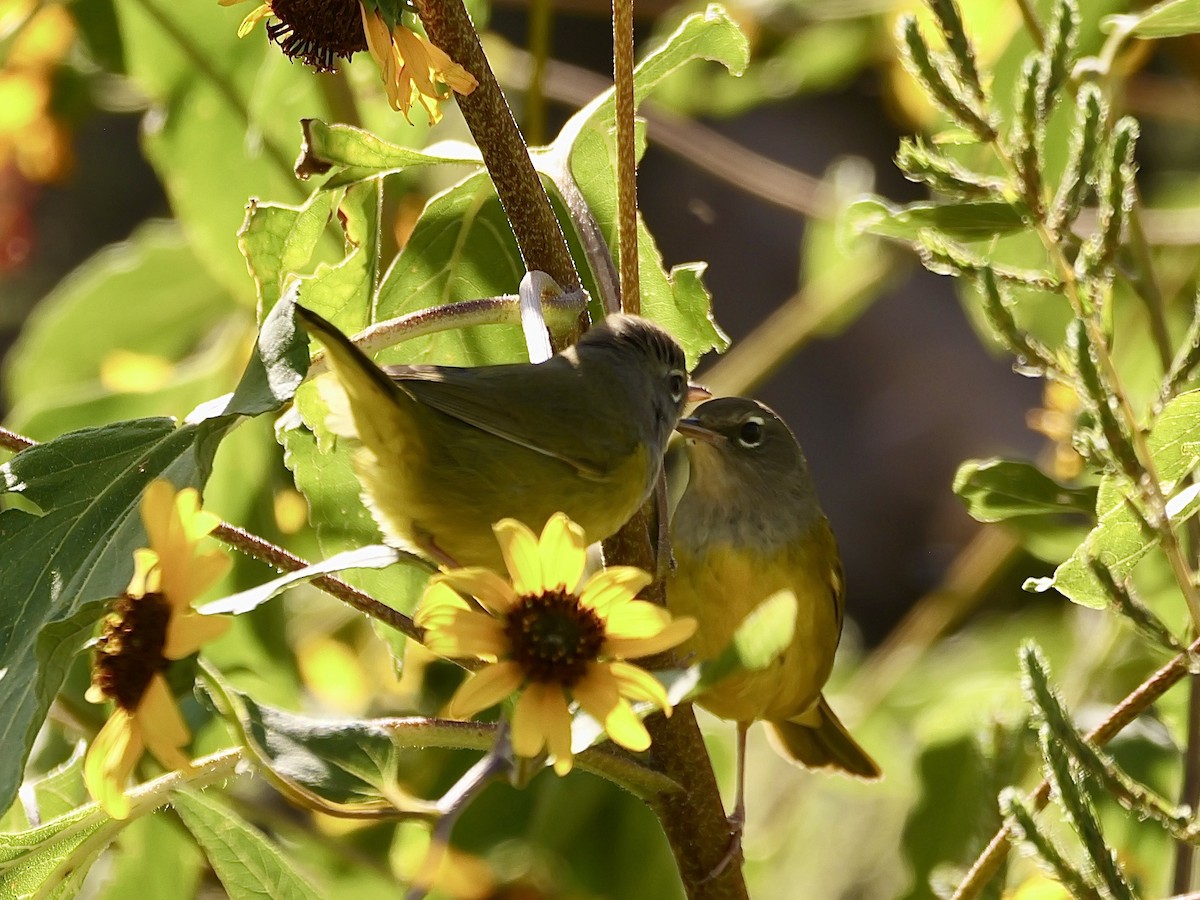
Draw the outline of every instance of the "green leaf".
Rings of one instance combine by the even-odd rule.
[[[244,224],[238,234],[238,244],[256,284],[260,317],[282,297],[289,276],[303,270],[312,259],[333,213],[338,194],[318,189],[304,204],[298,206],[252,201],[247,206]]]
[[[297,371],[286,377],[286,359],[293,359],[296,334],[289,307],[281,303],[264,328],[264,342],[254,357],[240,386],[231,397],[215,400],[216,414],[177,428],[169,418],[136,420],[75,432],[25,450],[0,467],[0,491],[18,495],[39,510],[40,515],[13,508],[0,510],[0,666],[7,688],[0,692],[0,758],[21,762],[0,768],[0,808],[7,809],[15,795],[23,762],[70,663],[105,612],[105,602],[125,591],[133,570],[132,552],[147,540],[137,511],[141,493],[150,480],[166,478],[178,488],[205,485],[219,441],[240,418],[276,409],[283,399],[281,386],[299,379]]]
[[[739,625],[726,649],[715,658],[701,665],[701,677],[694,693],[700,694],[730,675],[740,671],[759,671],[766,668],[790,646],[795,629],[798,607],[796,595],[791,590],[782,590],[764,599]]]
[[[1058,483],[1029,463],[992,458],[985,460],[968,460],[960,466],[954,480],[953,490],[965,502],[972,517],[981,522],[997,522],[1016,517],[1057,513],[1093,513],[1096,501],[1096,488],[1071,488]]]
[[[1129,29],[1131,34],[1144,38],[1161,38],[1178,36],[1200,32],[1200,0],[1169,0],[1156,5],[1136,16],[1111,16],[1102,21],[1102,28],[1110,32],[1118,28]]]
[[[1025,212],[1021,207],[1004,201],[985,201],[942,204],[926,202],[897,206],[881,198],[871,196],[851,205],[849,212],[849,225],[856,230],[910,243],[919,242],[923,230],[930,229],[963,240],[980,240],[1021,230],[1025,227]]]
[[[25,811],[38,823],[48,822],[69,813],[90,800],[83,779],[83,763],[86,746],[81,740],[76,746],[68,759],[40,778],[28,784],[23,798],[32,803]]]
[[[296,124],[302,117],[325,114],[327,107],[317,79],[304,66],[294,65],[259,31],[243,40],[236,36],[245,9],[223,7],[215,3],[175,4],[162,0],[117,0],[116,7],[129,75],[149,100],[153,110],[143,129],[142,147],[166,188],[171,204],[197,255],[229,291],[243,291],[248,301],[245,267],[232,238],[237,231],[247,199],[257,195],[301,202],[308,193],[291,171],[300,134]]]
[[[1101,481],[1096,502],[1097,525],[1071,557],[1059,566],[1052,577],[1026,581],[1026,589],[1040,592],[1053,588],[1076,603],[1097,608],[1108,606],[1109,596],[1092,571],[1088,560],[1097,559],[1107,566],[1116,580],[1124,579],[1156,543],[1156,537],[1131,506],[1135,492],[1126,479],[1116,475],[1108,475]],[[1192,391],[1178,396],[1167,405],[1153,423],[1146,441],[1158,475],[1167,490],[1193,470],[1200,459],[1200,391]],[[1186,515],[1195,498],[1185,493],[1175,515]]]
[[[616,226],[616,161],[614,92],[608,89],[572,117],[546,152],[535,155],[535,165],[557,182],[569,178],[583,196],[610,251],[615,255],[618,246]],[[643,315],[663,324],[683,346],[691,366],[708,350],[727,348],[728,340],[711,319],[709,296],[698,279],[703,267],[697,263],[666,272],[652,234],[638,218],[639,270]],[[719,62],[736,75],[745,70],[749,58],[748,43],[737,25],[719,6],[711,5],[704,14],[689,15],[663,45],[651,52],[634,71],[635,106],[665,79],[693,61],[703,59]],[[560,198],[571,189],[570,185],[558,184]],[[637,155],[644,149],[644,134],[640,134]]]
[[[319,119],[303,119],[301,123],[304,135],[300,157],[296,165],[297,173],[306,178],[338,170],[322,185],[322,190],[342,186],[385,174],[393,174],[416,168],[447,164],[468,164],[477,168],[483,165],[479,150],[472,145],[453,141],[441,142],[423,151],[386,141],[364,129],[342,124],[327,124]]]
[[[0,833],[0,889],[5,900],[37,896],[65,900],[76,897],[91,865],[112,839],[120,827],[93,806],[84,807],[35,829],[16,833]]]
[[[282,850],[225,805],[217,801],[212,794],[181,790],[172,793],[172,802],[181,819],[200,845],[231,900],[268,897],[278,900],[318,900],[323,895],[298,871],[296,862],[286,857]]]
[[[1152,546],[1153,533],[1129,505],[1124,490],[1124,480],[1117,476],[1105,476],[1100,485],[1097,500],[1098,523],[1071,557],[1059,566],[1051,577],[1027,580],[1024,589],[1041,592],[1054,588],[1074,602],[1094,608],[1105,608],[1111,599],[1090,569],[1089,559],[1100,559],[1118,580],[1127,576]]]

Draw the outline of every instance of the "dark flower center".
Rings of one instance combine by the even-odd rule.
[[[153,675],[165,669],[169,662],[163,654],[171,608],[162,594],[150,593],[137,599],[125,595],[118,599],[105,621],[103,632],[95,648],[94,684],[121,708],[131,712],[137,708]]]
[[[518,605],[508,613],[505,630],[511,649],[511,658],[521,666],[530,681],[559,684],[570,688],[586,674],[587,664],[595,659],[603,646],[605,634],[603,621],[592,610],[580,605],[577,596],[560,590],[535,596],[524,596]]]
[[[269,38],[278,44],[285,55],[292,59],[300,59],[320,72],[333,71],[336,58],[348,58],[356,52],[365,51],[367,47],[359,0],[269,0],[272,11],[278,22],[269,23],[266,27]]]

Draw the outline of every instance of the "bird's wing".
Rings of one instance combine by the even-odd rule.
[[[633,439],[623,442],[613,433],[620,422],[605,428],[595,427],[596,416],[612,415],[610,392],[600,385],[599,398],[587,398],[583,374],[561,359],[553,359],[534,367],[526,363],[468,369],[434,366],[384,366],[384,372],[422,404],[503,439],[569,464],[585,478],[603,480],[617,463],[625,460],[636,449]]]

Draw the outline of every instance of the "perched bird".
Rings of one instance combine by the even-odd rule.
[[[354,460],[366,504],[389,543],[422,554],[445,566],[486,566],[503,571],[503,562],[491,525],[506,517],[518,518],[537,533],[553,513],[560,510],[582,526],[589,540],[599,541],[616,532],[647,499],[659,475],[666,444],[690,394],[683,350],[668,333],[645,319],[615,314],[586,332],[578,342],[545,362],[461,368],[429,365],[378,367],[335,327],[314,312],[297,306],[298,319],[325,347],[329,366],[344,390],[347,409],[332,409],[330,428],[362,442]]]
[[[738,722],[737,798],[732,821],[739,827],[744,818],[744,756],[746,731],[753,720],[765,720],[773,744],[786,759],[810,768],[833,768],[867,780],[881,776],[878,765],[853,739],[820,693],[832,669],[844,616],[844,584],[837,544],[818,500],[805,458],[792,432],[773,411],[753,400],[735,397],[709,400],[676,427],[687,439],[688,483],[673,513],[669,532],[676,565],[668,581],[667,602],[673,614],[694,616],[700,624],[697,634],[678,650],[702,661],[715,658],[725,649],[739,625],[762,601],[782,590],[793,591],[799,607],[790,646],[764,670],[735,672],[704,693],[697,702],[714,714]]]

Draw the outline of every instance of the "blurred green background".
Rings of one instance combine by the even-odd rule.
[[[1049,445],[1026,421],[1044,403],[1039,382],[1019,376],[964,309],[952,280],[935,277],[894,247],[846,244],[837,219],[849,201],[868,189],[900,202],[924,196],[891,163],[900,136],[932,128],[937,119],[898,62],[891,29],[912,3],[877,0],[748,0],[728,7],[752,42],[752,68],[738,80],[716,67],[687,69],[645,107],[650,148],[640,168],[641,208],[668,265],[703,259],[717,321],[738,344],[756,348],[764,332],[787,337],[777,366],[750,368],[748,388],[787,418],[805,448],[847,567],[849,618],[829,696],[887,776],[874,786],[791,769],[752,731],[745,850],[752,895],[763,898],[926,898],[954,880],[999,825],[995,796],[1008,783],[1030,787],[1039,777],[1018,678],[1017,647],[1036,637],[1081,724],[1094,723],[1161,661],[1115,617],[1021,590],[1024,578],[1048,574],[1083,527],[1048,535],[974,524],[950,489],[956,467],[967,457],[1035,457]],[[254,291],[236,242],[248,198],[296,205],[311,189],[291,176],[303,116],[358,121],[390,140],[413,145],[468,135],[453,105],[433,132],[388,112],[371,60],[357,58],[336,76],[318,76],[283,58],[258,29],[240,41],[234,33],[248,6],[225,9],[207,0],[80,0],[71,4],[5,0],[0,3],[0,333],[5,425],[41,441],[82,426],[147,415],[185,415],[195,404],[233,388],[254,334]],[[679,892],[670,855],[649,810],[611,785],[584,773],[560,781],[544,773],[527,792],[496,785],[470,807],[455,832],[457,882],[439,885],[444,896],[667,898]],[[264,701],[321,714],[433,712],[454,676],[411,657],[398,683],[385,646],[358,618],[302,590],[290,602],[263,607],[211,653],[238,686]],[[1185,36],[1131,54],[1116,103],[1143,123],[1139,156],[1156,260],[1170,276],[1172,297],[1194,293],[1200,177],[1200,43]],[[324,874],[329,896],[392,897],[424,852],[420,830],[390,825],[352,826],[296,813],[260,786],[238,796],[238,810]],[[268,422],[250,421],[222,445],[205,501],[215,512],[315,559],[319,554]],[[169,813],[133,824],[90,885],[100,896],[212,896],[217,886]],[[543,134],[552,136],[568,115],[605,87],[611,60],[610,7],[587,0],[570,0],[552,7]],[[1178,750],[1187,696],[1177,690],[1111,747],[1126,769],[1170,797],[1178,792]],[[530,5],[509,1],[472,7],[518,120],[528,124]],[[1029,43],[1016,2],[970,0],[963,15],[998,85],[1010,85]],[[1147,897],[1165,894],[1172,851],[1161,831],[1130,819],[1114,804],[1103,809],[1106,835]],[[384,231],[402,246],[425,199],[449,183],[441,173],[390,180]],[[432,797],[470,764],[470,754],[413,753],[405,784]],[[699,5],[655,3],[638,7],[639,45],[648,46]],[[1063,896],[1016,854],[1007,881],[1011,897]],[[703,718],[719,778],[731,791],[733,726]],[[1084,5],[1083,49],[1098,49],[1100,16],[1128,6],[1108,0]],[[264,568],[239,565],[235,587],[263,579]],[[62,744],[42,745],[33,767],[54,765]],[[235,114],[221,100],[227,89],[248,100]],[[221,80],[206,79],[202,60],[218,60]],[[173,840],[177,854],[138,851]]]

